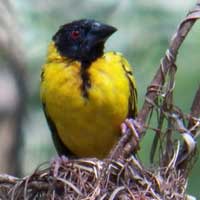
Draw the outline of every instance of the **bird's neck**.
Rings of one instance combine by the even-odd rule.
[[[104,45],[103,43],[99,43],[89,50],[89,52],[88,52],[85,50],[83,54],[80,58],[81,63],[84,65],[86,64],[87,66],[87,63],[91,63],[102,56],[104,52]]]
[[[54,61],[60,62],[75,61],[76,61],[80,62],[83,68],[88,68],[91,64],[93,62],[97,59],[101,57],[102,56],[104,52],[103,51],[104,45],[102,44],[94,47],[91,51],[86,54],[80,55],[80,57],[75,59],[66,56],[62,56],[57,49],[54,42],[51,42],[48,47],[47,58],[47,62],[56,62]]]

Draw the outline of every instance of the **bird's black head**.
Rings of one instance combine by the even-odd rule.
[[[74,21],[72,22],[64,25],[60,27],[60,28],[57,32],[53,37],[53,41],[54,41],[57,48],[61,55],[73,59],[78,60],[82,62],[90,62],[101,56],[103,54],[104,44],[108,37],[117,30],[117,29],[111,26],[98,22],[94,20],[82,19],[84,20]]]

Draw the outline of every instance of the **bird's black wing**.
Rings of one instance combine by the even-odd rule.
[[[133,73],[127,61],[123,56],[121,59],[121,63],[124,70],[129,83],[130,96],[129,97],[129,111],[127,117],[130,118],[135,118],[137,114],[138,110],[137,112],[137,94],[136,83],[134,78]]]

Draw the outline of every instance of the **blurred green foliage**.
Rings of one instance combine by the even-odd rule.
[[[158,0],[150,2],[146,0],[126,0],[122,1],[106,0],[87,0],[81,1],[77,0],[59,1],[50,0],[46,1],[42,0],[29,1],[23,0],[17,0],[12,2],[15,6],[20,26],[20,31],[24,44],[27,60],[27,66],[29,74],[29,114],[24,126],[25,142],[25,149],[23,153],[25,156],[24,164],[25,168],[25,173],[32,171],[40,163],[51,158],[55,153],[48,128],[44,117],[42,111],[39,98],[39,91],[40,69],[45,60],[47,46],[53,35],[60,25],[64,24],[76,19],[85,18],[93,18],[113,25],[118,28],[118,32],[113,35],[107,43],[106,50],[115,50],[123,53],[134,67],[139,92],[139,106],[141,106],[144,100],[145,89],[152,79],[159,64],[160,60],[168,46],[169,41],[178,24],[195,2],[195,1],[187,1],[175,0],[172,2]],[[181,48],[177,62],[178,70],[176,77],[175,102],[184,112],[189,112],[194,93],[200,83],[199,68],[199,56],[200,42],[199,38],[200,30],[200,25],[198,22],[189,35]],[[200,198],[198,183],[200,182],[199,177],[199,167],[200,162],[198,162],[192,172],[189,184],[189,193],[193,194]],[[153,135],[149,134],[144,139],[142,147],[143,154],[141,157],[146,160],[148,159],[145,150],[150,148]]]

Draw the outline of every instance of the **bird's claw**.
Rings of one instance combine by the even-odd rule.
[[[52,159],[52,162],[51,160],[50,164],[53,169],[53,176],[57,176],[58,174],[59,169],[61,166],[62,165],[70,160],[65,156],[63,154],[62,156],[58,156]]]
[[[131,118],[127,119],[125,119],[125,120],[121,125],[121,130],[122,134],[126,134],[128,130],[129,129],[130,129],[135,139],[139,140],[139,136],[137,131],[137,127],[139,127],[138,124],[138,122]]]
[[[127,131],[130,130],[132,134],[134,140],[137,147],[139,148],[139,141],[140,137],[137,131],[137,130],[139,126],[138,122],[135,120],[131,118],[128,119],[128,117],[121,125],[121,131],[122,135],[128,134],[127,133]]]

